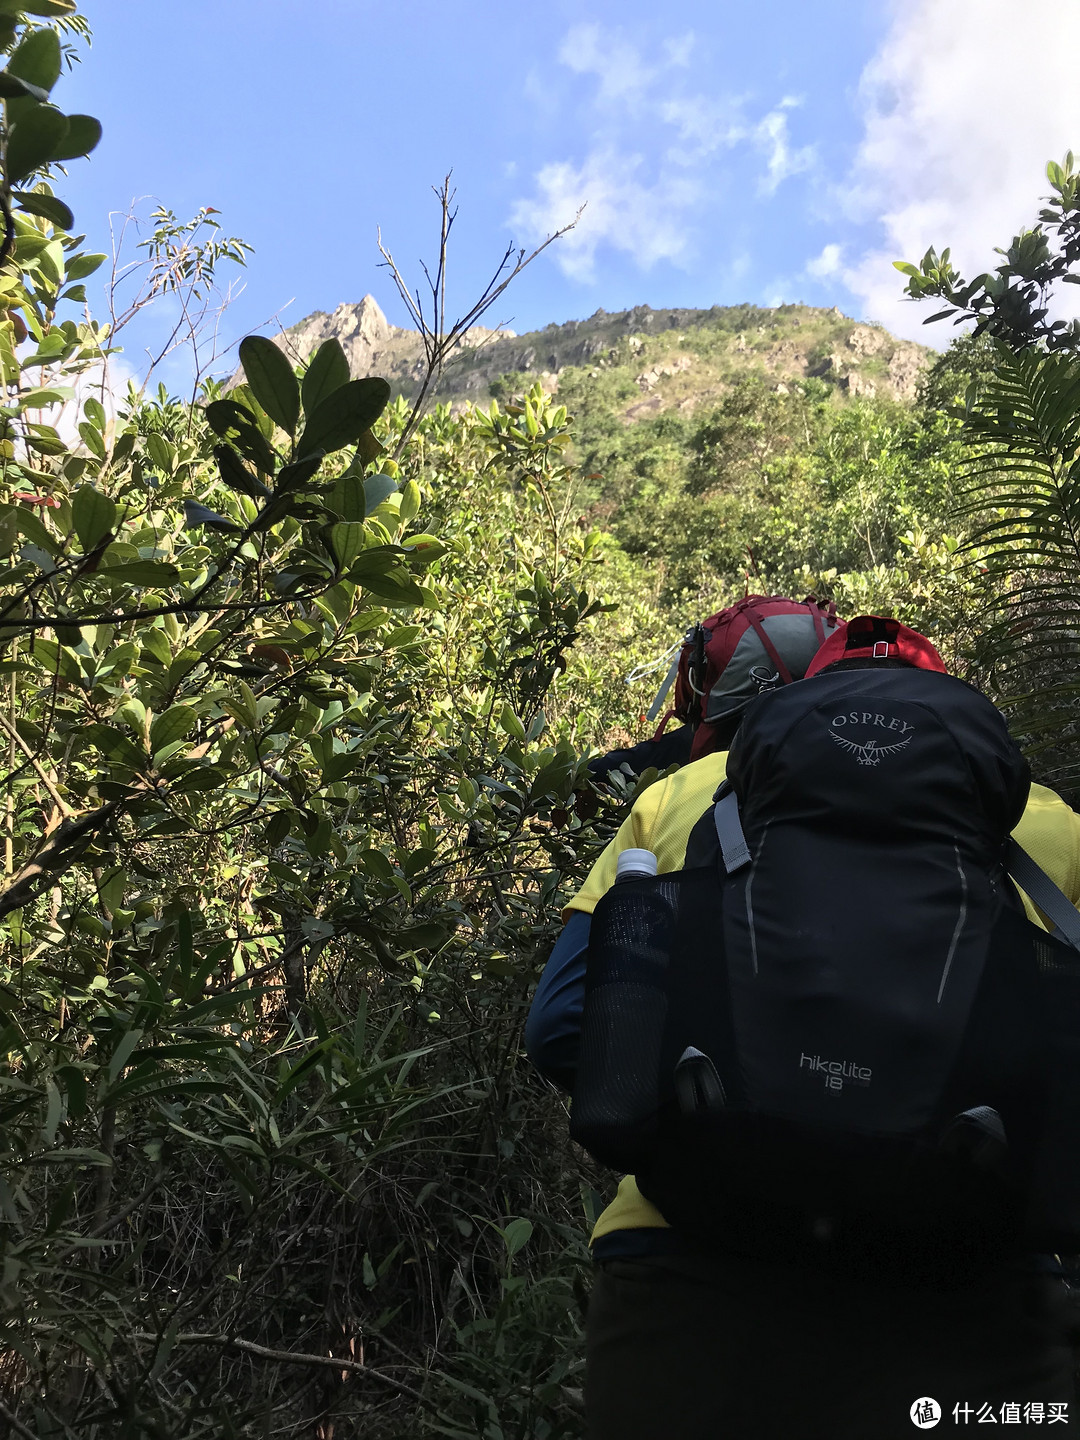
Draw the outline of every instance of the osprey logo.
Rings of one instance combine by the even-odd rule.
[[[894,755],[908,746],[913,738],[915,727],[897,717],[887,717],[881,713],[852,711],[834,717],[829,732],[834,741],[850,754],[855,756],[859,764],[877,766],[883,757]],[[897,734],[902,737],[890,743],[883,743],[883,739],[873,736],[861,742],[837,732],[847,726],[874,727]]]

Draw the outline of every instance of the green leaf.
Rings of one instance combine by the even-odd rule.
[[[21,211],[46,219],[67,232],[74,228],[74,216],[69,207],[62,201],[55,197],[36,192],[17,191],[13,193],[18,207]]]
[[[146,439],[146,449],[155,465],[169,476],[176,467],[177,453],[175,446],[164,436],[153,431]],[[100,417],[94,415],[94,420],[100,427]]]
[[[343,349],[338,339],[332,338],[324,342],[311,358],[302,381],[302,396],[305,415],[311,416],[321,402],[350,381],[350,369]]]
[[[410,562],[419,565],[429,565],[448,552],[447,544],[435,536],[428,534],[419,534],[406,537],[401,542],[403,548],[410,552]]]
[[[291,831],[294,818],[294,812],[283,810],[275,813],[267,823],[264,833],[264,842],[267,848],[272,849],[281,844]]]
[[[133,1028],[124,1034],[112,1055],[108,1069],[108,1078],[110,1083],[115,1081],[126,1066],[136,1048],[143,1037],[143,1029]]]
[[[254,694],[244,681],[239,682],[240,698],[233,697],[224,703],[223,707],[241,724],[249,730],[255,730],[258,725],[258,713],[257,704]]]
[[[291,436],[295,434],[299,419],[300,407],[300,388],[290,363],[283,351],[266,336],[247,336],[239,344],[239,357],[249,386],[255,398],[269,416]]]
[[[97,572],[102,578],[143,588],[173,585],[179,577],[179,570],[175,565],[158,561],[135,561],[112,567]]]
[[[73,524],[85,554],[91,552],[106,535],[115,529],[117,512],[117,507],[113,501],[87,483],[78,489],[71,503]]]
[[[10,73],[42,89],[48,94],[61,76],[62,56],[60,38],[55,30],[47,27],[27,32],[9,59],[7,67]],[[32,3],[16,7],[37,14]],[[5,7],[8,13],[12,13],[15,7]]]
[[[253,424],[254,418],[250,410],[231,399],[220,399],[212,402],[205,407],[206,420],[217,435],[223,437],[240,426]]]
[[[403,489],[399,513],[400,519],[404,522],[412,521],[418,513],[421,505],[421,494],[420,489],[415,480],[410,479]]]
[[[278,474],[275,487],[276,494],[284,494],[299,489],[317,474],[322,462],[321,455],[293,462],[283,467]]]
[[[127,879],[126,873],[123,867],[112,867],[104,872],[98,887],[98,893],[101,900],[111,913],[122,907]]]
[[[8,517],[22,535],[51,553],[56,553],[59,547],[58,539],[46,526],[42,520],[31,510],[21,505]]]
[[[357,583],[365,583],[370,576],[387,574],[398,565],[397,550],[392,546],[373,546],[359,552],[356,562],[351,569],[350,578]]]
[[[269,498],[270,492],[257,478],[250,473],[234,450],[228,446],[217,446],[213,451],[221,478],[227,487],[258,500]]]
[[[194,707],[184,704],[176,704],[153,720],[150,730],[150,748],[154,754],[177,741],[186,738],[194,727],[199,714]]]
[[[51,18],[69,16],[75,14],[77,10],[76,0],[0,0],[0,15],[16,15],[22,12],[33,15]]]
[[[507,735],[521,743],[526,742],[526,733],[522,723],[509,704],[505,704],[500,715],[500,727]]]
[[[19,404],[23,410],[42,409],[65,402],[73,397],[74,391],[69,387],[44,387],[30,390],[22,393],[19,398]]]
[[[325,500],[328,509],[339,515],[346,521],[363,521],[367,513],[364,481],[361,476],[345,473],[339,477],[331,489]]]
[[[220,437],[227,438],[231,432],[236,434],[236,446],[263,474],[273,474],[277,465],[277,459],[269,444],[255,424],[252,414],[233,400],[217,400],[207,406],[205,412],[209,424]]]
[[[394,940],[400,948],[411,950],[436,950],[446,942],[452,932],[446,925],[431,922],[414,925],[397,933]]]
[[[362,467],[377,460],[384,452],[385,447],[378,440],[371,429],[367,429],[358,437],[356,459]]]
[[[53,161],[63,161],[86,157],[93,151],[100,141],[102,133],[101,123],[94,117],[81,114],[74,114],[67,117],[68,129],[62,148],[53,154]]]
[[[395,480],[387,475],[380,473],[367,478],[364,483],[364,488],[366,509],[369,514],[393,494],[397,492],[397,484]]]
[[[141,660],[144,664],[149,657],[155,659],[163,666],[170,666],[173,658],[171,646],[163,630],[158,628],[151,628],[143,633],[140,637],[142,648]]]
[[[105,456],[105,447],[103,437],[95,425],[85,421],[80,423],[78,428],[80,436],[90,451],[102,460]]]
[[[144,751],[133,743],[130,738],[115,726],[97,723],[84,726],[77,733],[81,742],[92,746],[114,763],[123,765],[135,773],[146,767],[148,757]]]
[[[48,98],[48,91],[20,77],[14,75],[8,70],[0,71],[0,99],[17,99],[29,97],[40,102],[45,102]]]
[[[511,1221],[501,1232],[507,1252],[508,1258],[512,1258],[528,1242],[533,1232],[533,1223],[526,1218],[520,1217]]]
[[[371,574],[356,582],[393,605],[422,605],[425,599],[424,593],[412,578],[402,569],[384,574]]]
[[[378,376],[363,379],[350,381],[322,399],[308,419],[297,448],[298,455],[302,457],[318,451],[329,453],[356,442],[362,433],[373,425],[384,409],[390,397],[390,385]]]
[[[8,181],[13,184],[30,176],[48,164],[63,145],[68,129],[68,119],[53,106],[29,101],[19,102],[19,115],[9,139],[7,153]]]
[[[104,254],[96,253],[83,253],[74,255],[67,263],[67,277],[69,281],[75,281],[87,278],[98,270],[107,258]]]
[[[329,540],[330,548],[336,562],[338,571],[344,573],[365,548],[366,529],[362,522],[347,522],[343,521],[330,527]]]

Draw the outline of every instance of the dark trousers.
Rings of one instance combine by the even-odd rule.
[[[1034,1434],[1080,1436],[1073,1375],[1072,1303],[1061,1280],[1017,1266],[1001,1270],[960,1291],[885,1290],[860,1282],[733,1257],[679,1255],[603,1261],[598,1267],[588,1315],[585,1399],[592,1440],[894,1440],[912,1440],[928,1427],[934,1435]],[[943,1411],[938,1425],[920,1428],[911,1418],[912,1404],[928,1397]],[[1014,1427],[988,1433],[984,1424]]]

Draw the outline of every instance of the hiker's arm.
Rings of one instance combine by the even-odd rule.
[[[632,747],[614,750],[589,760],[588,769],[595,780],[603,779],[613,770],[625,764],[637,776],[652,765],[662,771],[672,765],[682,765],[689,762],[693,735],[693,729],[687,725],[665,733],[661,736],[643,741]]]
[[[1032,784],[1024,815],[1012,835],[1076,906],[1080,909],[1080,816],[1053,791],[1038,784]],[[1027,898],[1023,896],[1029,918],[1041,924],[1039,916]]]
[[[585,984],[585,974],[591,916],[583,911],[572,911],[551,953],[532,1003],[525,1030],[525,1046],[530,1059],[544,1077],[568,1092],[572,1089],[576,1067]]]

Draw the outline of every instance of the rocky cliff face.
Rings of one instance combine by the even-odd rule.
[[[473,328],[449,362],[434,393],[437,399],[459,404],[472,400],[485,403],[493,390],[521,389],[538,377],[557,393],[560,374],[569,367],[584,367],[589,373],[628,366],[639,393],[620,412],[627,423],[668,408],[689,409],[717,398],[740,373],[761,373],[778,391],[794,380],[816,377],[849,396],[913,399],[919,376],[934,353],[922,346],[895,338],[884,329],[852,320],[838,311],[791,305],[771,310],[750,306],[652,310],[647,305],[610,315],[600,309],[586,320],[564,322],[518,336],[512,331]],[[370,294],[357,304],[341,304],[332,314],[315,313],[276,339],[295,361],[305,360],[327,338],[336,337],[344,347],[353,375],[382,374],[407,398],[415,393],[425,368],[422,340],[417,331],[391,325]]]
[[[373,296],[368,294],[357,304],[342,303],[332,313],[316,312],[274,339],[295,362],[305,361],[327,339],[336,338],[343,347],[353,376],[384,375],[402,394],[411,395],[425,372],[424,350],[419,332],[390,324]],[[451,372],[474,351],[488,343],[497,335],[503,340],[516,338],[513,331],[496,332],[477,325],[465,333],[458,353],[451,362]]]

